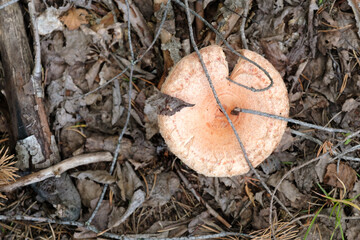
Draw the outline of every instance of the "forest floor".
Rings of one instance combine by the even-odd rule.
[[[134,0],[130,1],[96,1],[31,0],[35,7],[36,27],[30,21],[27,3],[19,2],[24,14],[26,30],[34,55],[36,49],[34,28],[40,38],[43,100],[51,132],[55,137],[62,161],[69,158],[74,164],[66,169],[81,199],[81,204],[74,207],[71,217],[64,217],[62,202],[57,204],[36,185],[22,186],[3,195],[0,208],[0,235],[2,239],[149,239],[246,239],[270,239],[271,233],[278,239],[359,239],[360,189],[360,142],[356,131],[360,129],[360,18],[357,0],[285,0],[254,1],[250,0],[204,0],[190,1],[190,7],[212,25],[213,30],[197,17],[191,18],[196,44],[200,48],[215,44],[223,46],[231,67],[238,61],[224,43],[223,38],[236,51],[246,48],[264,56],[282,76],[288,91],[290,107],[289,117],[302,122],[288,124],[281,141],[273,153],[253,171],[243,175],[228,177],[207,177],[192,170],[171,152],[159,132],[157,121],[159,109],[151,100],[156,97],[171,69],[180,59],[194,51],[191,41],[185,8],[177,1]],[[0,119],[0,130],[4,139],[0,144],[5,145],[9,130],[3,112]],[[16,162],[19,177],[32,173]],[[328,128],[322,130],[307,127],[304,122]],[[0,174],[6,174],[14,170],[4,166]],[[10,161],[3,154],[0,168]],[[91,159],[96,159],[86,164],[75,164]],[[22,161],[21,156],[15,155],[14,161]],[[168,15],[163,19],[166,6]],[[86,153],[86,159],[79,159]]]

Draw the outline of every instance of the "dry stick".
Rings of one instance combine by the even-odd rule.
[[[177,174],[178,174],[184,183],[187,189],[191,191],[191,192],[199,202],[203,204],[207,209],[211,215],[215,217],[228,228],[231,228],[231,225],[224,219],[207,203],[196,191],[186,177],[182,174],[178,165],[176,163],[175,165]]]
[[[188,237],[168,238],[160,238],[148,237],[148,235],[131,235],[133,236],[120,235],[109,233],[103,233],[102,236],[114,239],[129,240],[147,239],[152,240],[187,240],[208,239],[212,239],[224,237],[229,236],[239,236],[251,238],[255,238],[253,236],[246,234],[239,233],[235,232],[224,232],[222,233],[205,235],[201,236]],[[65,221],[57,220],[41,217],[36,217],[24,216],[20,215],[10,216],[0,215],[0,221],[20,221],[43,222],[56,224],[80,227],[83,227],[96,233],[99,233],[99,231],[96,227],[92,226],[86,226],[82,223],[75,221]]]
[[[33,89],[35,96],[39,98],[43,98],[44,95],[41,84],[42,69],[41,62],[41,53],[40,38],[37,23],[35,7],[33,0],[28,1],[28,6],[31,24],[33,32],[34,42],[34,48],[35,52],[34,65],[33,71],[31,76],[31,80],[33,85]]]
[[[245,0],[245,6],[244,11],[240,28],[240,34],[242,43],[244,48],[247,49],[248,49],[248,47],[245,34],[245,27],[247,16],[249,11],[249,7],[251,0],[247,0],[246,2]]]
[[[192,45],[195,50],[197,54],[208,81],[211,89],[218,105],[225,116],[233,131],[240,146],[243,153],[244,157],[248,164],[248,165],[255,175],[259,180],[268,193],[272,195],[271,191],[264,181],[260,175],[253,166],[249,159],[245,148],[235,127],[229,116],[225,110],[219,99],[211,79],[204,62],[198,48],[197,47],[194,38],[191,23],[190,13],[188,4],[188,0],[185,0],[185,8],[187,16],[189,32],[190,32],[190,38]],[[286,212],[292,217],[294,217],[284,204],[276,197],[275,197],[277,201]],[[268,87],[272,87],[271,83]],[[179,0],[175,0],[176,2]],[[270,78],[272,81],[271,77]]]
[[[19,1],[20,0],[12,0],[8,2],[1,5],[0,6],[0,10],[6,7]]]
[[[350,157],[344,156],[340,157],[345,160],[351,161],[355,161],[359,162],[360,160],[360,158]]]
[[[323,144],[320,140],[313,137],[302,132],[296,130],[290,129],[290,131],[291,133],[299,136],[314,142],[317,144],[321,146]]]
[[[321,158],[326,156],[330,154],[328,151],[320,156],[313,159],[303,164],[293,168],[286,173],[280,180],[276,186],[272,194],[271,195],[270,205],[269,222],[271,227],[272,225],[272,221],[273,221],[272,217],[272,213],[273,203],[275,196],[276,192],[280,186],[281,184],[291,173],[304,167],[321,159]],[[334,147],[335,148],[337,148],[349,139],[354,137],[360,133],[360,131],[358,131],[348,136]],[[332,161],[336,159],[341,157],[349,152],[348,150],[347,152],[337,155],[336,157],[332,159]],[[354,150],[354,147],[349,150]],[[357,147],[358,148],[360,148],[359,144]]]
[[[132,83],[134,64],[135,66],[134,60],[135,60],[133,48],[132,43],[131,33],[130,16],[130,10],[128,0],[125,0],[127,8],[127,13],[128,25],[127,23],[128,31],[128,38],[131,57],[130,75],[128,87],[129,88],[128,93],[128,108],[125,125],[124,126],[119,136],[116,148],[110,169],[109,171],[110,175],[112,175],[115,168],[115,165],[119,154],[121,143],[121,141],[126,131],[127,127],[129,123],[131,110],[132,105],[131,105]],[[86,223],[86,225],[90,225],[101,205],[102,200],[103,200],[109,184],[105,184],[103,188],[102,192],[95,208],[90,217]]]
[[[93,163],[102,162],[109,162],[113,159],[111,153],[107,152],[99,152],[95,153],[91,153],[80,155],[73,157],[67,159],[57,164],[45,169],[38,171],[17,179],[16,181],[7,185],[0,185],[0,192],[9,192],[14,190],[20,187],[26,186],[31,184],[39,182],[51,177],[59,177],[63,173],[67,171],[76,167]]]
[[[350,131],[341,129],[329,128],[316,125],[308,123],[293,119],[280,116],[263,112],[258,111],[249,109],[237,108],[237,107],[231,112],[234,114],[236,114],[236,112],[240,112],[252,114],[262,116],[279,120],[293,123],[299,125],[311,128],[316,129],[323,131],[326,131],[332,133],[353,133]]]

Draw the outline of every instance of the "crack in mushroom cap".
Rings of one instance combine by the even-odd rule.
[[[198,172],[207,176],[226,177],[247,173],[250,169],[245,159],[239,144],[226,118],[217,104],[199,60],[195,52],[185,57],[174,66],[162,87],[161,92],[195,105],[191,107],[184,108],[172,116],[159,115],[159,124],[160,132],[172,152],[191,168]],[[233,123],[244,145],[250,161],[255,168],[270,155],[279,143],[286,128],[286,122],[261,116],[244,113],[236,115],[229,114],[235,107],[251,109],[277,115],[287,117],[289,110],[289,101],[286,87],[280,75],[271,63],[257,53],[247,50],[241,50],[241,54],[262,66],[270,75],[273,79],[274,83],[270,89],[262,92],[252,92],[225,79],[229,76],[228,64],[225,58],[225,54],[220,46],[213,45],[200,50],[203,59],[220,100]],[[232,80],[257,89],[264,88],[270,84],[268,77],[254,65],[240,57],[230,76]]]

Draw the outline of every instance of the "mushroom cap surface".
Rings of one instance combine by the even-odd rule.
[[[229,123],[217,104],[196,52],[181,59],[173,68],[162,87],[162,92],[191,104],[196,104],[192,107],[186,107],[171,116],[159,115],[158,119],[160,131],[170,150],[187,165],[194,170],[207,176],[226,177],[247,173],[250,169],[245,159],[239,144]],[[247,50],[240,50],[241,54],[257,63],[265,69],[273,79],[273,86],[268,90],[261,92],[253,92],[228,81],[229,74],[228,65],[222,48],[216,45],[212,45],[199,50],[207,68],[220,101],[231,119],[243,143],[249,159],[255,168],[270,155],[279,143],[286,128],[286,122],[261,116],[240,112],[237,116],[229,113],[236,107],[250,109],[287,117],[289,110],[289,101],[286,87],[279,73],[265,58],[254,52]],[[267,87],[271,82],[264,73],[254,65],[247,61],[240,58],[234,68],[230,76],[232,80],[247,86],[258,89]]]

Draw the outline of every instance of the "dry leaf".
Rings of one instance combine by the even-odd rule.
[[[49,7],[38,17],[36,22],[38,30],[40,35],[44,35],[52,33],[54,31],[62,31],[64,28],[63,24],[60,21],[58,17],[59,17],[61,11],[53,7]]]
[[[247,182],[245,185],[245,189],[246,193],[253,205],[255,208],[255,200],[254,195],[251,190],[248,186]]]
[[[125,162],[125,166],[121,167],[119,163],[117,164],[116,171],[117,176],[118,180],[116,182],[121,191],[121,196],[123,201],[130,200],[136,190],[143,186],[143,185],[141,181],[138,177],[130,164],[131,163]]]
[[[76,178],[79,179],[89,179],[99,183],[106,184],[111,184],[115,182],[115,177],[111,176],[108,171],[102,170],[86,170],[88,171],[76,172],[71,174],[71,176]]]
[[[109,216],[111,212],[111,208],[110,201],[108,200],[103,200],[92,222],[92,226],[93,224],[97,229],[102,230],[106,229],[108,224],[109,218]],[[92,209],[90,212],[95,209],[96,204],[97,206],[98,199],[94,199],[90,202],[91,208]]]
[[[100,23],[95,25],[91,27],[91,29],[97,32],[98,30],[106,28],[113,24],[114,24],[114,16],[111,11],[110,13],[109,11],[109,13],[105,15],[105,16],[101,18]]]
[[[170,201],[171,198],[176,191],[178,191],[180,184],[180,182],[177,176],[174,172],[168,172],[164,173],[164,172],[156,176],[156,180],[154,175],[149,175],[147,176],[147,180],[150,190],[151,188],[149,199],[145,202],[143,206],[159,207],[164,205],[165,204]]]
[[[100,197],[102,188],[101,187],[100,185],[90,180],[87,180],[81,179],[77,181],[77,188],[80,194],[82,203],[85,207],[90,207],[90,204],[92,200],[97,199]]]
[[[326,173],[324,177],[324,183],[334,187],[342,188],[346,187],[346,191],[351,191],[357,178],[355,170],[346,164],[340,163],[339,168],[339,172],[337,172],[337,165],[333,163],[328,165],[326,171]]]
[[[342,107],[342,111],[347,112],[349,112],[357,108],[360,104],[360,102],[357,101],[353,98],[351,98],[346,100]]]
[[[88,15],[87,11],[83,9],[81,9],[71,8],[65,15],[60,18],[61,21],[66,25],[69,30],[75,30],[79,28],[81,24],[87,24],[88,22],[88,20],[86,18]]]

